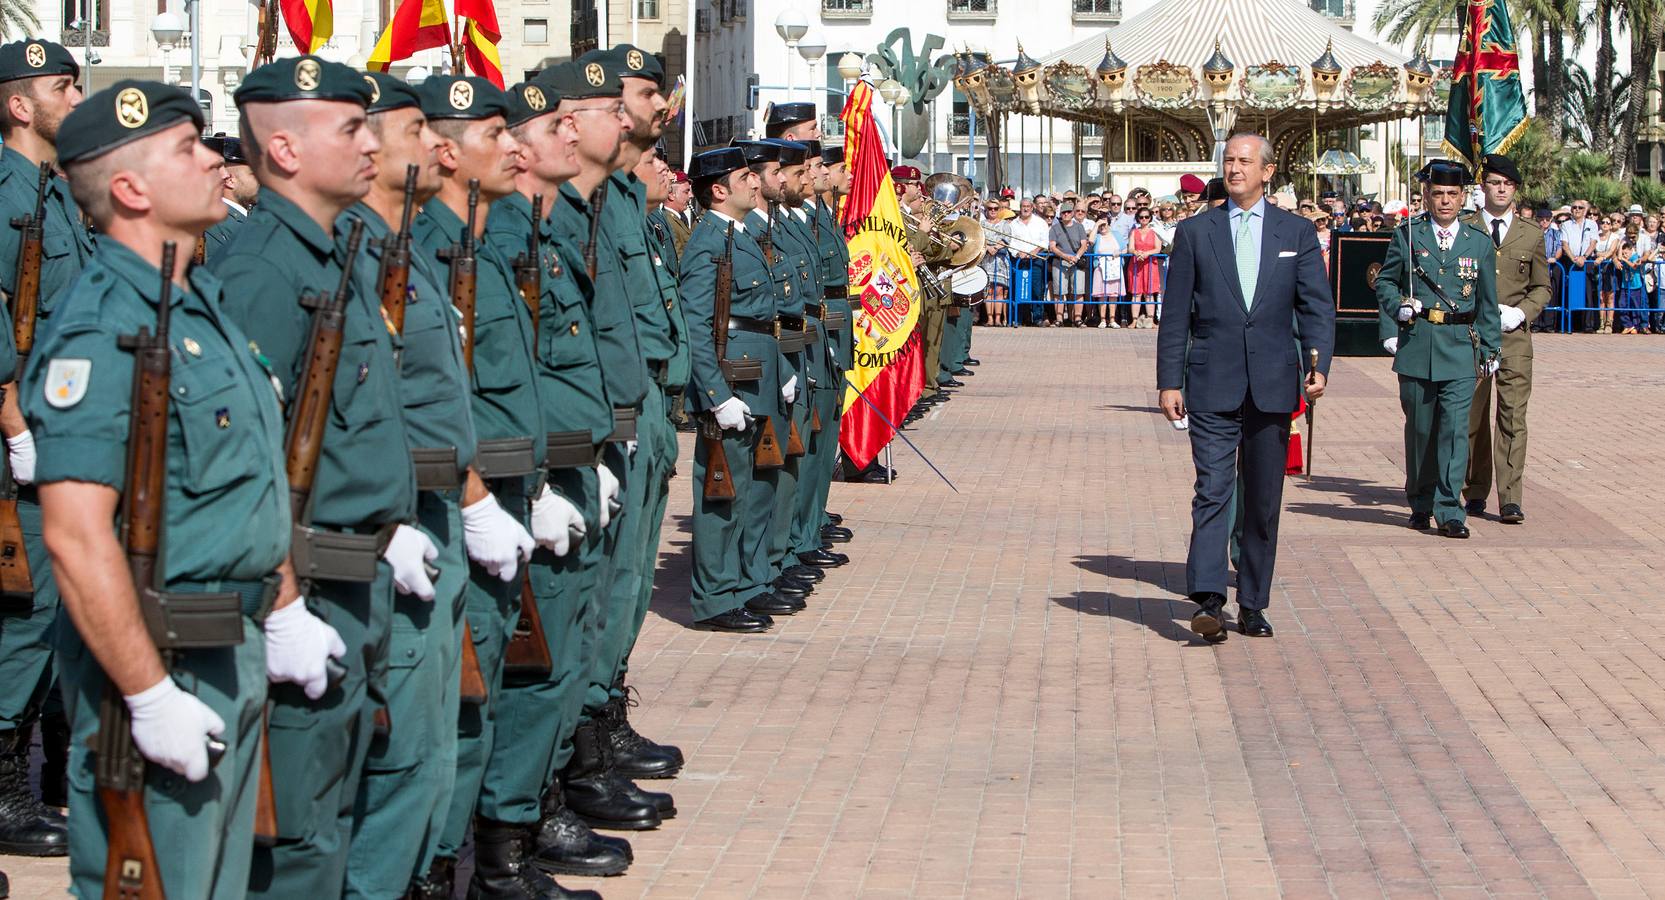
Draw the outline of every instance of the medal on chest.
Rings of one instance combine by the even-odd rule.
[[[1476,259],[1472,257],[1459,257],[1457,261],[1457,273],[1460,278],[1466,281],[1471,281],[1477,278],[1478,272],[1478,263]]]

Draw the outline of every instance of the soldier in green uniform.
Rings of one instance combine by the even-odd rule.
[[[1399,378],[1401,406],[1405,414],[1406,491],[1412,528],[1428,529],[1432,517],[1445,537],[1468,538],[1461,492],[1467,469],[1469,413],[1477,378],[1494,373],[1501,340],[1500,319],[1496,297],[1495,249],[1489,237],[1473,225],[1458,220],[1469,175],[1466,166],[1436,159],[1419,171],[1427,213],[1396,229],[1375,287],[1381,308],[1379,333],[1385,349],[1395,356],[1393,367]]]
[[[618,773],[630,778],[670,778],[685,763],[680,748],[654,743],[635,732],[628,721],[625,682],[629,656],[644,622],[651,598],[662,524],[677,453],[676,431],[669,418],[672,397],[682,391],[687,379],[684,328],[671,277],[646,225],[646,215],[663,201],[665,190],[654,150],[664,131],[663,69],[658,59],[627,43],[582,59],[601,63],[620,78],[625,112],[632,124],[608,182],[607,228],[617,227],[614,244],[629,294],[637,337],[649,378],[638,419],[635,449],[624,482],[624,509],[609,608],[620,613],[609,619],[594,680],[585,700],[588,713],[603,716]]]
[[[587,273],[592,258],[596,269],[589,297],[596,348],[616,424],[597,470],[603,495],[599,523],[606,532],[603,556],[585,588],[591,598],[590,617],[580,656],[591,667],[583,698],[584,717],[574,730],[574,753],[562,773],[563,800],[595,827],[652,828],[676,813],[670,794],[644,791],[616,769],[607,722],[601,714],[609,699],[616,666],[610,649],[625,646],[623,635],[634,625],[635,584],[627,591],[614,586],[623,566],[639,539],[629,527],[631,498],[619,492],[632,490],[626,482],[645,465],[634,436],[652,382],[638,335],[632,297],[638,291],[656,292],[641,239],[643,210],[626,180],[613,177],[622,157],[636,158],[625,138],[637,116],[628,110],[617,62],[591,57],[558,68],[553,77],[564,98],[583,101],[573,119],[579,132],[577,148],[580,172],[562,186],[553,219],[566,244],[578,249],[577,267]],[[636,497],[634,519],[642,519],[641,498]],[[646,491],[638,477],[635,490]]]
[[[754,601],[771,598],[768,526],[773,507],[773,484],[753,467],[759,432],[757,416],[779,417],[782,411],[781,372],[785,365],[775,337],[776,293],[768,262],[756,240],[753,212],[760,196],[758,172],[740,148],[721,148],[696,155],[689,169],[695,197],[706,211],[696,224],[683,251],[681,290],[690,337],[691,367],[687,408],[702,422],[691,478],[693,494],[691,604],[697,628],[738,633],[764,632],[773,622],[766,609],[754,609]],[[718,445],[723,451],[735,494],[734,499],[705,499],[704,485]],[[721,259],[733,265],[728,323],[715,322],[716,266]],[[725,354],[718,357],[715,328],[727,328]]]
[[[432,593],[422,566],[435,552],[430,540],[414,527],[415,493],[392,338],[373,292],[353,290],[346,309],[343,341],[310,506],[295,529],[293,547],[310,608],[337,629],[346,645],[346,675],[337,686],[318,697],[284,685],[272,688],[269,732],[278,832],[276,846],[255,849],[249,894],[285,898],[338,896],[343,888],[350,838],[360,814],[355,808],[360,773],[374,736],[373,717],[383,699],[395,575]],[[251,72],[236,94],[251,162],[261,186],[260,201],[236,237],[208,266],[227,286],[222,302],[225,315],[256,341],[286,397],[293,397],[308,356],[312,315],[302,295],[337,290],[345,253],[335,229],[338,214],[366,193],[375,174],[380,141],[365,125],[369,83],[349,68],[308,55],[271,62]]]
[[[206,243],[205,258],[210,257],[229,242],[247,219],[249,209],[258,190],[258,185],[242,149],[242,141],[238,138],[219,134],[204,139],[204,143],[213,151],[220,155],[223,161],[222,182],[222,200],[228,211],[226,218],[209,229],[205,235]]]
[[[0,433],[6,438],[6,462],[18,487],[18,509],[35,595],[0,616],[0,740],[0,852],[58,856],[66,851],[62,817],[36,801],[28,790],[28,750],[33,727],[41,722],[46,759],[41,774],[42,792],[52,806],[64,806],[64,763],[67,753],[67,729],[58,692],[52,689],[52,625],[58,615],[58,592],[41,534],[40,508],[32,480],[37,456],[32,435],[24,422],[13,377],[20,367],[14,353],[12,321],[7,313],[0,338],[0,391]],[[40,280],[34,332],[43,333],[61,294],[91,256],[92,244],[64,180],[50,176],[42,199],[40,191],[40,165],[57,163],[55,143],[62,121],[82,99],[76,83],[80,68],[63,46],[46,40],[29,40],[0,45],[0,139],[0,281],[8,311],[16,307],[14,279],[22,246],[19,220],[35,213],[38,198],[43,200]]]
[[[521,857],[526,836],[536,829],[536,867],[558,874],[613,875],[625,871],[631,858],[629,844],[622,839],[597,836],[565,801],[558,773],[570,760],[590,667],[582,655],[590,598],[587,581],[597,573],[604,548],[597,463],[598,450],[614,428],[594,341],[594,331],[585,294],[589,284],[577,246],[559,247],[551,216],[562,184],[577,173],[575,109],[605,109],[610,100],[566,101],[555,82],[557,75],[571,81],[571,66],[564,64],[510,89],[509,123],[519,158],[515,192],[492,204],[484,238],[502,254],[532,259],[539,269],[539,291],[534,360],[541,426],[546,434],[545,482],[531,506],[532,531],[539,544],[529,564],[530,584],[552,666],[548,672],[506,671],[495,710],[493,739],[482,776],[474,830],[477,860],[489,850],[501,860],[491,896],[539,896],[527,881],[541,879]],[[627,814],[657,824],[657,811],[650,805],[637,805]],[[533,220],[533,196],[542,201],[538,222]]]
[[[460,250],[464,232],[472,223],[476,267],[472,336],[471,407],[478,443],[472,467],[489,491],[489,506],[498,507],[517,524],[528,521],[528,489],[542,485],[534,476],[543,462],[544,442],[533,371],[530,311],[518,296],[510,259],[482,238],[492,203],[514,192],[518,145],[507,129],[508,96],[485,78],[433,75],[418,90],[429,129],[441,138],[437,154],[441,179],[439,193],[423,206],[411,225],[415,248],[438,271]],[[518,620],[521,579],[515,567],[493,569],[475,559],[465,590],[466,619],[488,695],[484,703],[462,705],[457,723],[457,764],[436,849],[422,886],[434,897],[452,895],[456,856],[466,834],[492,738],[491,729],[507,644]],[[506,870],[502,843],[482,844],[475,869],[484,883]],[[469,210],[470,181],[478,185],[475,209]],[[464,515],[476,516],[472,505]]]
[[[37,473],[49,551],[56,562],[68,624],[58,634],[62,688],[73,725],[69,867],[75,894],[86,898],[104,894],[110,817],[95,795],[96,737],[104,702],[126,704],[133,747],[148,761],[144,805],[159,869],[141,873],[174,897],[237,898],[245,895],[250,866],[262,713],[269,679],[312,698],[325,693],[327,659],[347,651],[336,631],[308,612],[287,557],[291,521],[281,441],[283,425],[269,370],[243,331],[222,315],[222,282],[201,268],[189,271],[192,249],[207,227],[223,217],[217,157],[198,142],[203,113],[185,94],[165,84],[128,80],[100,92],[64,120],[57,147],[77,201],[103,234],[86,272],[57,298],[54,327],[44,336],[25,373],[23,406],[42,451]],[[168,345],[170,365],[157,585],[134,583],[115,526],[127,490],[130,417],[134,393],[133,336],[157,331],[164,276],[170,283]],[[221,600],[242,615],[200,614],[211,593]],[[169,627],[153,632],[145,624],[165,607]],[[161,272],[166,241],[177,246],[170,272]],[[209,753],[210,738],[224,745],[217,764]],[[190,639],[190,650],[169,647],[173,637]],[[163,590],[165,601],[140,592]]]
[[[425,596],[420,585],[397,583],[385,695],[391,727],[386,741],[372,744],[359,790],[360,821],[350,851],[345,896],[381,897],[402,894],[417,874],[429,871],[446,818],[456,762],[461,630],[470,559],[502,582],[512,582],[534,544],[525,528],[499,506],[475,467],[476,439],[469,399],[471,379],[463,357],[458,314],[443,272],[427,253],[413,252],[404,304],[400,360],[403,410],[416,475],[418,527],[437,548],[432,596]],[[358,290],[380,296],[380,262],[402,214],[406,167],[417,165],[415,204],[421,207],[440,190],[439,136],[427,126],[422,100],[409,84],[381,73],[363,75],[375,84],[366,122],[382,143],[378,174],[364,200],[344,213],[338,231],[354,218],[362,219],[370,249],[353,269]],[[463,89],[429,103],[454,107]]]

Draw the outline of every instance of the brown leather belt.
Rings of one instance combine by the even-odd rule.
[[[474,466],[482,478],[491,479],[521,477],[537,470],[532,438],[528,436],[478,442],[474,462]]]
[[[575,469],[593,466],[598,458],[598,448],[592,443],[590,431],[567,431],[565,432],[549,432],[546,436],[546,448],[545,467],[551,469]]]
[[[438,448],[413,448],[411,455],[418,490],[427,491],[457,490],[461,485],[461,478],[457,464],[457,452],[455,447]]]
[[[739,317],[731,317],[728,322],[728,330],[774,337],[777,335],[774,320],[762,320]]]
[[[811,317],[824,320],[827,316],[827,307],[825,303],[819,304],[806,304],[804,307],[804,313],[806,318]]]
[[[838,286],[824,286],[823,295],[824,299],[848,299],[848,288],[844,285]]]

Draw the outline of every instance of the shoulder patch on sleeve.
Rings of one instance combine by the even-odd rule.
[[[85,397],[88,387],[92,365],[91,359],[55,358],[50,361],[44,384],[44,396],[47,403],[54,408],[65,409],[75,406]]]

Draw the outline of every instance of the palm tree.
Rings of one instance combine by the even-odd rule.
[[[1593,81],[1596,90],[1592,98],[1591,118],[1594,123],[1610,123],[1614,102],[1613,94],[1607,89],[1613,82],[1616,53],[1613,40],[1614,0],[1595,0],[1592,16],[1598,35],[1598,43]],[[1604,128],[1596,128],[1592,131],[1590,146],[1594,152],[1606,154],[1612,146],[1613,133]]]
[[[1629,99],[1617,129],[1617,143],[1613,150],[1613,177],[1625,177],[1633,170],[1637,132],[1646,107],[1654,76],[1653,60],[1665,28],[1665,0],[1623,0],[1626,14],[1625,23],[1630,35],[1630,71],[1634,80],[1630,83]]]
[[[39,20],[35,12],[33,3],[28,0],[0,0],[0,38],[10,38],[15,35],[26,36],[34,34],[40,27]]]

